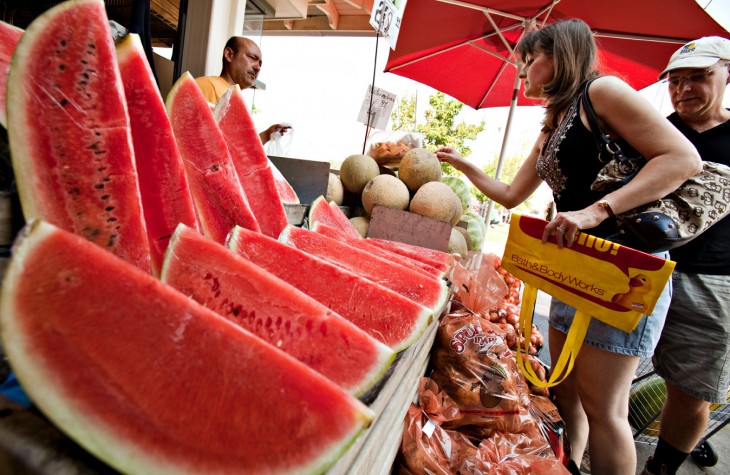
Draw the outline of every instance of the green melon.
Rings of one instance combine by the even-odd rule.
[[[404,154],[399,165],[398,176],[407,186],[411,192],[415,192],[426,183],[433,181],[440,181],[442,177],[442,171],[440,163],[434,152],[422,148],[413,148]]]
[[[663,379],[657,375],[653,375],[637,383],[632,387],[630,392],[629,413],[629,421],[632,427],[637,430],[658,419],[666,397],[666,385]]]
[[[469,213],[466,213],[461,216],[461,220],[467,223],[466,231],[470,239],[467,241],[468,249],[474,251],[478,251],[482,248],[484,236],[484,228],[482,219]]]
[[[371,179],[380,174],[380,169],[378,164],[371,156],[356,154],[347,157],[343,162],[340,169],[340,179],[345,189],[350,192],[359,195],[361,194],[366,185]]]
[[[456,176],[444,176],[441,181],[446,184],[452,189],[459,199],[461,203],[463,212],[465,213],[471,209],[471,205],[472,197],[468,183],[464,178]]]
[[[16,246],[2,286],[0,300],[0,324],[3,346],[12,368],[34,405],[71,438],[108,465],[127,474],[324,473],[348,448],[374,417],[374,413],[339,386],[290,356],[94,244],[51,225],[37,221],[30,224]]]
[[[34,218],[42,219],[66,230],[82,236],[146,271],[150,271],[150,248],[143,214],[123,86],[104,5],[100,0],[63,2],[35,19],[21,37],[11,61],[7,86],[7,126],[11,157],[24,217],[28,221]]]

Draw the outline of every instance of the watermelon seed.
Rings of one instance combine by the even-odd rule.
[[[117,218],[115,217],[111,217],[107,219],[107,222],[112,222],[117,221]]]
[[[64,39],[65,40],[61,40],[60,43],[62,47],[65,47],[67,45],[67,41]]]
[[[96,184],[95,187],[97,189],[103,189],[105,185],[102,183],[98,183],[100,184]]]
[[[102,195],[101,198],[103,200],[107,200],[111,197],[110,196],[109,194],[104,194],[106,195]]]
[[[65,71],[65,64],[61,64],[60,66],[59,64],[59,70],[64,71]]]
[[[64,107],[68,104],[68,100],[65,98],[61,100],[60,103],[61,106]]]
[[[105,211],[111,211],[115,209],[115,207],[113,206],[109,206],[105,208]]]
[[[116,239],[119,236],[116,234],[111,234],[109,238],[108,245],[108,247],[110,247],[114,246]]]
[[[69,194],[73,196],[80,195],[80,189],[78,188],[73,188],[69,190]]]

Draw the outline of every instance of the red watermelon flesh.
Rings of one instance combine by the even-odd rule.
[[[276,238],[288,223],[286,213],[267,157],[246,106],[238,85],[233,85],[217,103],[214,114],[228,148],[232,160],[252,211],[260,227],[262,233]]]
[[[84,237],[146,271],[150,272],[150,251],[142,210],[125,99],[114,47],[103,2],[90,0],[62,3],[35,19],[22,36],[11,61],[7,90],[8,134],[12,161],[24,216],[27,221],[39,218]]]
[[[164,265],[161,279],[169,285],[282,350],[324,375],[351,393],[357,395],[365,393],[384,375],[394,358],[394,352],[368,335],[353,324],[287,283],[221,245],[180,224],[173,236]]]
[[[186,72],[176,82],[168,94],[166,101],[166,108],[184,165],[200,226],[204,234],[219,243],[224,243],[227,235],[236,224],[260,233],[260,228],[252,212],[230,156],[224,138],[214,118],[209,105],[192,76]]]
[[[425,275],[429,275],[441,278],[445,276],[445,272],[424,263],[382,248],[362,238],[353,238],[345,236],[343,232],[327,224],[320,222],[315,222],[311,229],[316,232],[341,241],[362,250],[412,269],[417,271]]]
[[[399,242],[376,238],[367,238],[367,240],[382,248],[420,261],[428,264],[447,273],[452,269],[455,263],[454,258],[450,255],[440,251]]]
[[[12,55],[24,31],[19,28],[2,21],[0,21],[0,125],[7,128],[6,101],[6,88],[8,75],[8,71]]]
[[[158,276],[170,237],[179,223],[198,229],[198,223],[183,164],[159,90],[146,58],[139,36],[135,34],[129,34],[117,46],[118,61],[129,113],[134,152],[146,225],[151,251],[153,274]]]
[[[237,227],[231,233],[228,245],[231,249],[295,287],[349,320],[371,336],[397,352],[403,350],[412,344],[430,323],[433,313],[421,305],[389,289],[329,262],[263,235]]]
[[[444,281],[436,277],[426,275],[398,264],[353,247],[348,244],[309,230],[288,225],[282,233],[279,240],[303,251],[317,256],[369,279],[394,291],[420,304],[434,312],[439,311],[445,303],[448,296],[448,289]]]
[[[217,474],[226,473],[322,473],[343,453],[375,415],[369,409],[339,387],[301,363],[150,276],[79,237],[36,220],[16,247],[2,286],[0,321],[4,347],[11,366],[34,403],[49,419],[91,453],[123,473],[148,474],[173,473]]]
[[[275,165],[274,163],[269,160],[269,165],[272,171],[277,189],[282,202],[292,204],[299,204],[300,201],[295,191],[291,185]]]
[[[336,203],[332,202],[333,208],[322,195],[314,200],[310,206],[308,217],[309,227],[313,228],[315,223],[323,223],[335,228],[348,237],[355,239],[362,239],[361,235],[345,215]]]

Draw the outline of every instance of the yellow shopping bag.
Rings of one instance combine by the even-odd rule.
[[[563,381],[571,371],[585,336],[590,320],[594,318],[627,332],[632,332],[644,315],[650,315],[675,266],[673,261],[667,260],[581,232],[572,247],[559,249],[553,235],[545,245],[541,240],[547,221],[513,213],[511,220],[508,239],[502,260],[502,266],[525,283],[518,331],[525,336],[525,343],[529,345],[532,316],[538,289],[576,308],[576,312],[558,361],[554,363],[549,381],[542,382],[520,355],[528,350],[518,345],[518,362],[523,373],[530,382],[539,387],[552,387]]]

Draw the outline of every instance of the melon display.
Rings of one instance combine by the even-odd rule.
[[[323,473],[344,453],[374,417],[373,412],[334,383],[293,358],[92,243],[49,224],[35,221],[26,228],[23,239],[17,243],[2,286],[0,301],[1,342],[14,372],[37,408],[80,445],[119,472],[132,474]]]
[[[447,176],[442,177],[441,181],[450,187],[459,199],[462,207],[462,212],[465,213],[471,209],[472,196],[470,190],[468,182],[463,178],[459,176]]]
[[[315,256],[262,235],[237,227],[232,232],[228,245],[231,249],[290,284],[349,320],[374,338],[398,352],[407,348],[420,336],[431,320],[433,313],[421,305],[361,276]]]
[[[440,311],[448,296],[448,289],[444,282],[438,277],[425,275],[419,272],[353,247],[348,244],[307,229],[299,228],[289,225],[279,238],[280,241],[317,256],[369,279],[415,301],[434,312]]]
[[[360,195],[368,182],[373,178],[380,175],[380,169],[378,163],[371,157],[366,155],[356,154],[347,157],[343,162],[340,168],[339,175],[343,185],[346,190],[355,194]]]
[[[353,238],[358,238],[362,237],[339,207],[334,202],[328,203],[324,196],[320,196],[312,202],[309,209],[308,220],[310,228],[316,223],[320,222],[326,224],[335,228],[346,235]]]
[[[158,87],[138,35],[129,33],[117,46],[118,62],[128,108],[133,145],[144,216],[151,252],[151,265],[153,274],[158,276],[170,237],[179,223],[198,229],[198,223],[184,167]]]
[[[340,179],[339,176],[333,173],[329,173],[327,190],[325,198],[328,202],[334,202],[338,205],[342,205],[344,200],[344,188]]]
[[[150,250],[142,209],[125,98],[103,1],[77,1],[59,4],[34,20],[21,37],[11,61],[7,87],[7,124],[9,144],[22,211],[26,221],[39,218],[94,242],[145,271],[150,272]]]
[[[180,225],[172,237],[161,277],[162,281],[299,360],[330,379],[355,395],[362,395],[379,381],[393,361],[394,353],[386,346],[376,341],[356,326],[318,302],[257,265],[184,225]],[[279,265],[290,264],[282,260]]]
[[[370,224],[370,218],[367,216],[357,216],[349,219],[349,220],[363,238],[367,237],[368,232]]]
[[[405,184],[395,176],[383,174],[375,177],[368,182],[362,192],[362,205],[368,215],[372,214],[374,206],[379,205],[404,210],[408,208],[410,200],[410,194]]]
[[[247,108],[239,86],[233,84],[219,100],[214,110],[214,116],[222,134],[249,205],[262,233],[276,238],[288,223],[286,214],[269,161]]]
[[[477,215],[470,213],[464,213],[460,219],[466,223],[466,230],[468,238],[467,243],[468,250],[476,251],[481,250],[483,243],[486,225],[484,223],[482,218]]]
[[[454,260],[452,256],[444,252],[410,244],[376,238],[368,238],[369,241],[383,248],[391,251],[423,262],[446,272],[450,271],[454,264]]]
[[[443,277],[445,273],[441,270],[417,260],[393,252],[380,247],[366,239],[354,238],[348,236],[337,229],[324,223],[319,222],[315,222],[311,229],[316,232],[346,243],[354,247],[385,259],[389,261],[397,263],[427,275],[439,277]]]
[[[410,203],[409,209],[412,213],[448,222],[453,224],[454,216],[461,213],[459,213],[458,199],[449,186],[439,181],[431,181],[420,187],[413,197]]]
[[[458,254],[464,261],[467,257],[468,246],[464,235],[455,227],[451,229],[448,244],[447,253]]]
[[[227,145],[213,115],[209,105],[192,76],[186,72],[175,82],[166,99],[166,108],[184,164],[201,229],[204,234],[219,243],[223,243],[228,233],[236,224],[260,232],[260,228],[249,205],[228,150]]]
[[[399,166],[398,172],[398,176],[407,186],[411,192],[416,192],[420,187],[429,182],[434,181],[441,181],[442,177],[442,171],[440,163],[434,152],[422,148],[413,148],[404,154]]]
[[[2,21],[0,21],[0,125],[7,128],[6,101],[6,90],[8,69],[12,55],[23,33],[22,29]]]

